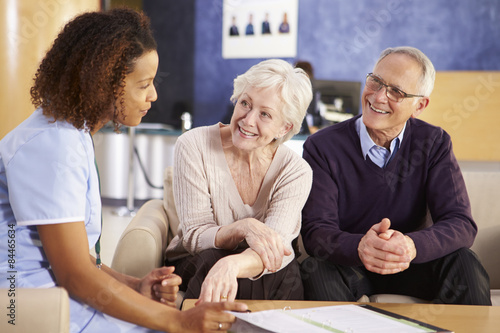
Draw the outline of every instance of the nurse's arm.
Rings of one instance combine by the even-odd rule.
[[[182,283],[181,277],[173,273],[176,268],[172,266],[168,267],[165,266],[153,269],[150,273],[140,279],[135,277],[120,273],[107,266],[102,263],[101,269],[108,274],[117,280],[144,295],[150,298],[168,305],[175,307],[180,284]],[[90,259],[93,264],[95,264],[96,260],[91,254]]]
[[[72,222],[37,226],[43,247],[59,286],[64,287],[72,298],[78,299],[96,309],[114,317],[157,330],[163,330],[171,324],[172,331],[182,316],[178,310],[143,296],[128,286],[128,283],[123,283],[109,274],[104,270],[99,270],[89,256],[87,234],[83,222]]]

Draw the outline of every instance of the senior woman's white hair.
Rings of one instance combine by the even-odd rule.
[[[274,144],[280,144],[286,141],[299,132],[308,107],[312,99],[312,87],[311,82],[307,74],[301,68],[295,68],[286,61],[278,59],[269,59],[261,62],[251,67],[248,71],[234,79],[234,89],[231,98],[231,102],[236,103],[239,98],[248,87],[261,88],[276,88],[283,103],[283,107],[281,111],[286,123],[293,125],[292,129],[284,136],[276,140]]]

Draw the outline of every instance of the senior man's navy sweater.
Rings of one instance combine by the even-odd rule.
[[[303,157],[311,165],[313,172],[313,186],[308,200],[303,210],[302,235],[305,248],[309,255],[328,260],[336,264],[349,265],[362,265],[357,249],[359,242],[371,226],[386,218],[391,219],[391,228],[400,231],[413,239],[418,253],[413,263],[423,263],[439,258],[463,247],[471,247],[478,229],[471,215],[470,204],[462,174],[453,152],[450,137],[443,129],[414,118],[408,120],[400,148],[385,168],[380,168],[369,159],[362,156],[360,141],[355,125],[356,117],[321,130],[308,137],[304,145]],[[426,224],[427,211],[432,218],[432,222]]]

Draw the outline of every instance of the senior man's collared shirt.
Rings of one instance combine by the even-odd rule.
[[[358,134],[360,138],[360,142],[363,156],[366,161],[367,155],[371,161],[381,168],[384,168],[392,159],[398,150],[401,144],[406,126],[406,122],[400,134],[396,138],[392,140],[390,146],[390,151],[384,147],[378,146],[371,138],[361,117],[356,120],[356,129]]]

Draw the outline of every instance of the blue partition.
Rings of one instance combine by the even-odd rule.
[[[390,46],[407,45],[415,46],[425,52],[433,62],[437,70],[500,70],[500,1],[496,0],[338,0],[299,0],[299,25],[297,58],[287,61],[306,60],[313,63],[316,79],[329,80],[363,81],[366,73],[371,71],[378,56],[383,49]],[[174,112],[187,109],[193,113],[194,126],[212,124],[224,118],[228,111],[233,78],[263,59],[222,59],[222,0],[144,0],[144,9],[151,18],[160,48],[160,69],[159,100],[145,120],[169,123]]]

